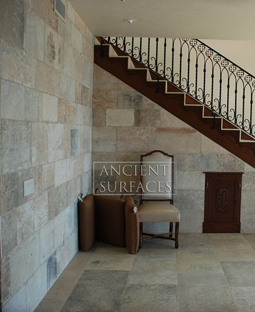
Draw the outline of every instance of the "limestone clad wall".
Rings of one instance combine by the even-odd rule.
[[[77,251],[77,197],[80,192],[86,193],[90,191],[91,181],[92,91],[93,85],[93,53],[94,37],[69,2],[66,0],[66,18],[64,23],[53,10],[54,0],[0,0],[0,105],[1,127],[1,193],[2,297],[3,311],[33,311]],[[34,178],[34,193],[24,197],[24,181]]]
[[[174,155],[177,172],[177,178],[175,182],[176,194],[174,198],[174,203],[181,213],[180,231],[189,233],[202,232],[202,224],[204,216],[204,201],[205,179],[204,171],[234,171],[243,172],[241,218],[241,232],[255,232],[255,208],[254,204],[255,176],[255,170],[236,157],[166,111],[107,72],[95,65],[94,70],[93,115],[93,137],[92,141],[93,155],[93,161],[140,161],[140,155],[155,149],[159,149]],[[161,228],[165,227],[162,223]]]

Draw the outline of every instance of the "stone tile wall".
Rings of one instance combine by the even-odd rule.
[[[77,229],[77,197],[80,192],[86,193],[90,191],[91,177],[92,96],[93,78],[93,36],[70,3],[65,0],[67,17],[65,23],[54,13],[54,0],[0,0],[0,105],[1,127],[1,198],[2,290],[3,311],[33,311],[40,301],[75,254],[78,248]],[[34,193],[24,197],[24,181],[34,178]]]
[[[175,205],[181,211],[181,218],[180,231],[189,233],[202,232],[202,224],[204,216],[204,200],[205,178],[204,171],[235,171],[244,172],[243,179],[241,217],[241,230],[246,233],[255,231],[255,197],[254,193],[255,187],[255,170],[186,124],[176,118],[157,105],[99,67],[95,65],[94,74],[93,113],[93,137],[92,141],[93,153],[93,161],[140,161],[140,155],[155,149],[160,149],[174,155],[176,164],[177,176],[175,183],[176,194],[174,198]],[[161,224],[162,230],[165,225]]]

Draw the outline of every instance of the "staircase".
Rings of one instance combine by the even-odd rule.
[[[95,43],[94,62],[101,67],[175,116],[189,125],[245,162],[255,168],[255,140],[253,120],[253,87],[255,78],[221,55],[195,38],[190,40],[191,46],[186,48],[187,64],[183,65],[184,48],[188,46],[188,39],[178,39],[183,41],[178,52],[178,58],[174,57],[174,39],[170,48],[171,58],[167,56],[167,42],[164,38],[162,51],[160,52],[158,37],[154,44],[148,39],[145,45],[139,37],[140,45],[135,43],[135,38],[122,38],[122,43],[120,44],[117,37],[108,37],[104,38],[98,37]],[[195,63],[191,67],[191,56],[193,52]],[[155,52],[152,56],[151,45],[154,45]],[[200,77],[198,68],[202,63],[202,68]],[[194,48],[195,42],[199,43],[197,51]],[[248,99],[248,109],[244,99]],[[170,59],[170,67],[166,63]],[[218,98],[213,97],[217,92]],[[224,86],[224,77],[227,81]],[[200,56],[203,62],[199,61]],[[208,63],[210,67],[208,72]],[[178,70],[174,71],[177,66]],[[237,100],[241,101],[240,105]]]

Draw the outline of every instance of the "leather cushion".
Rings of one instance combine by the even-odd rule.
[[[93,194],[91,194],[85,197],[85,198],[82,202],[78,201],[78,212],[79,234],[79,246],[80,250],[85,251],[86,251],[90,250],[93,245],[95,238],[95,209],[94,198]]]
[[[155,202],[157,203],[146,203],[141,205],[139,209],[139,221],[142,222],[180,222],[180,214],[176,207],[168,203],[159,203]]]
[[[126,247],[125,240],[125,200],[113,198],[101,195],[94,195],[96,216],[96,238],[106,243],[121,247]]]
[[[128,251],[132,254],[136,254],[138,250],[139,244],[139,219],[138,212],[134,213],[134,207],[137,209],[135,204],[131,196],[129,195],[124,199],[126,200],[125,209],[125,214],[126,234],[126,244]]]

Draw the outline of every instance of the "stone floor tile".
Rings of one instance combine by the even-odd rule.
[[[177,250],[177,261],[176,259],[178,273],[222,273],[222,269],[219,261],[214,251],[207,247],[194,247],[193,250],[189,249],[190,250]]]
[[[193,274],[187,273],[178,274],[178,279],[179,283],[178,286],[179,291],[180,307],[182,312],[190,311],[199,312],[236,312],[238,311],[224,275],[225,274],[205,273],[201,273]]]
[[[218,236],[211,236],[213,245],[217,256],[220,261],[255,261],[255,251],[247,241],[242,235],[237,236],[236,234],[229,234],[225,235],[222,235],[222,237]]]
[[[177,285],[130,285],[126,288],[124,300],[122,305],[121,312],[156,312],[175,312],[180,311],[179,307],[178,298],[178,294]]]
[[[243,236],[249,243],[252,247],[254,250],[255,248],[255,233],[246,233],[248,234],[243,234]]]
[[[221,262],[222,267],[227,280],[230,286],[237,287],[255,287],[255,261],[225,261]]]
[[[125,287],[127,282],[128,272],[120,271],[101,271],[103,270],[96,271],[85,271],[76,285],[73,291],[61,311],[65,312],[68,311],[86,311],[90,312],[95,311],[119,311],[124,294]]]
[[[130,285],[126,288],[124,301],[121,308],[121,312],[156,312],[175,312],[180,311],[178,300],[178,291],[176,285]]]
[[[192,234],[184,233],[180,233],[179,236],[179,249],[183,250],[186,249],[194,249],[194,247],[209,247],[213,248],[210,235],[208,234],[202,233],[204,234],[198,233]]]
[[[134,255],[129,254],[126,248],[104,248],[98,247],[87,266],[86,265],[86,270],[107,270],[126,271],[130,271],[133,264],[134,256]]]
[[[145,241],[142,243],[142,247],[140,251],[137,253],[136,257],[147,259],[164,259],[169,260],[174,258],[175,260],[176,256],[176,250],[174,246],[174,242],[172,241],[161,239],[152,239],[154,240]]]
[[[52,300],[45,300],[41,301],[41,302],[37,307],[34,312],[60,312],[62,308],[65,303],[65,300],[56,298]]]
[[[129,272],[128,284],[152,285],[159,284],[159,285],[164,284],[176,284],[178,283],[177,279],[176,260],[172,258],[171,260],[151,259],[136,258],[134,261],[133,266],[130,273]]]
[[[255,288],[253,287],[232,287],[232,292],[236,303],[238,307],[241,312],[254,312],[255,310],[255,295],[254,297],[255,292]]]

